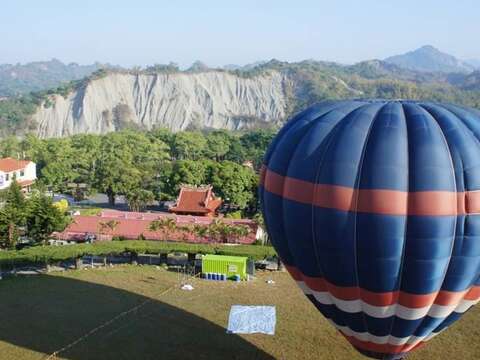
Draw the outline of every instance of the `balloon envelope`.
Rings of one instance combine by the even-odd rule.
[[[316,307],[361,354],[380,359],[398,359],[420,346],[454,322],[480,299],[480,111],[450,105],[425,102],[376,100],[326,102],[311,107],[288,122],[273,141],[265,157],[259,190],[265,222],[272,242],[291,275]]]

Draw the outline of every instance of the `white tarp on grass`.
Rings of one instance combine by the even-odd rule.
[[[233,305],[230,312],[227,331],[228,333],[245,334],[261,333],[270,335],[274,335],[276,323],[276,310],[274,306],[251,306]]]

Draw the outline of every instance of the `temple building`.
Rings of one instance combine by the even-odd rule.
[[[211,186],[198,187],[188,186],[182,186],[175,205],[169,208],[170,212],[180,215],[207,216],[211,217],[215,216],[217,210],[222,203],[222,198],[216,198]]]

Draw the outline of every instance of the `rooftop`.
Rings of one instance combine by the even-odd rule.
[[[150,240],[164,240],[188,242],[208,242],[212,241],[208,237],[204,238],[192,231],[183,231],[183,227],[203,226],[207,226],[213,222],[219,220],[228,225],[240,225],[247,226],[250,230],[249,234],[236,240],[236,242],[243,243],[251,243],[255,241],[256,231],[258,226],[255,222],[249,219],[241,219],[243,220],[221,218],[216,219],[209,217],[201,216],[177,215],[165,213],[147,213],[125,212],[114,210],[105,210],[96,216],[78,215],[74,216],[71,224],[61,233],[56,233],[57,239],[65,239],[81,241],[85,240],[85,234],[95,234],[103,238],[110,238],[116,236],[128,239],[138,239],[141,235]],[[170,219],[174,220],[175,228],[170,230],[161,229],[154,231],[150,229],[150,224],[155,220],[163,220]]]
[[[10,172],[23,169],[32,161],[24,160],[19,160],[8,157],[0,159],[0,171],[6,172]]]
[[[220,198],[216,198],[212,190],[212,186],[198,187],[186,186],[182,186],[175,206],[174,206],[169,209],[171,212],[180,213],[207,214],[211,214],[215,212],[217,208],[221,205],[222,201]]]

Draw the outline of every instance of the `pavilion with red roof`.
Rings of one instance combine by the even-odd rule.
[[[192,186],[182,186],[175,205],[169,208],[170,212],[180,215],[209,216],[215,216],[216,211],[222,203],[222,199],[215,196],[211,186],[196,187]]]

